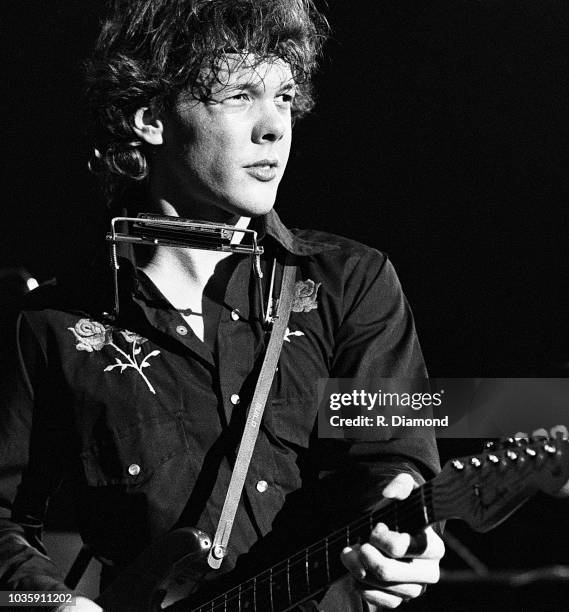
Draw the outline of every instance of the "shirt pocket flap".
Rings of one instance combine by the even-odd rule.
[[[182,421],[176,419],[146,421],[119,432],[104,428],[96,433],[93,442],[81,455],[87,483],[92,486],[101,486],[118,484],[127,485],[138,485],[148,480],[159,466],[188,449]]]
[[[308,395],[289,395],[285,397],[277,397],[272,399],[269,423],[275,434],[279,438],[304,448],[308,448],[311,434],[314,427],[316,416],[316,399]]]

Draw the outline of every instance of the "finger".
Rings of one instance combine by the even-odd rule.
[[[382,492],[383,497],[390,499],[406,499],[409,495],[417,485],[412,476],[408,473],[401,473],[391,480]]]
[[[374,589],[364,588],[361,590],[372,592],[375,590],[398,596],[405,600],[413,599],[418,597],[425,591],[425,586],[420,584],[412,583],[406,583],[389,586],[382,586],[381,589]]]
[[[390,557],[399,558],[413,558],[440,559],[444,555],[445,549],[443,540],[430,527],[412,536],[407,533],[402,533],[389,530],[385,524],[378,523],[371,532],[369,542],[374,546]]]
[[[399,558],[403,557],[407,555],[411,546],[412,539],[410,534],[391,531],[384,523],[378,523],[374,528],[370,534],[369,543],[388,555],[392,557]]]
[[[367,574],[366,568],[364,566],[360,557],[360,545],[355,545],[353,546],[345,547],[342,551],[340,558],[342,562],[351,575],[358,580],[363,580]]]
[[[404,601],[402,597],[393,594],[378,590],[365,590],[360,594],[363,600],[372,605],[392,609],[396,608]]]
[[[382,584],[386,582],[401,583],[413,583],[430,584],[435,583],[439,580],[440,574],[438,559],[418,558],[407,561],[401,561],[386,556],[371,544],[365,543],[359,548],[359,565],[350,557],[350,567],[355,569],[362,568],[366,571],[364,576],[353,574],[357,579],[367,582],[374,580]]]

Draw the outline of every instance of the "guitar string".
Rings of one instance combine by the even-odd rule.
[[[389,515],[398,515],[399,520],[407,520],[414,512],[403,511],[398,513],[396,508],[391,505],[367,514],[365,518],[359,518],[348,525],[334,532],[327,538],[311,545],[289,557],[289,566],[294,565],[300,570],[299,575],[304,576],[304,568],[300,568],[300,564],[304,563],[306,554],[314,554],[321,551],[346,539],[346,533],[348,529],[356,531],[369,525],[370,515],[374,521],[381,519],[389,520]],[[285,568],[275,571],[278,565],[286,566],[286,559],[258,574],[241,585],[240,598],[243,593],[253,589],[257,590],[266,583],[271,581],[268,576],[272,573],[273,578],[286,572]],[[226,606],[228,602],[236,599],[232,592],[239,589],[235,587],[217,596],[197,609],[201,611],[204,606],[213,612],[217,607]],[[406,507],[422,505],[420,496],[416,495],[413,500],[407,500]],[[431,497],[430,486],[425,492]],[[255,582],[255,586],[251,585],[242,587],[248,583]]]
[[[360,530],[365,526],[369,526],[369,522],[384,519],[387,523],[389,520],[388,515],[398,514],[399,522],[406,520],[412,513],[406,511],[418,502],[426,511],[430,506],[433,515],[432,501],[433,491],[433,484],[429,482],[422,487],[423,495],[415,495],[414,499],[401,500],[404,507],[400,509],[394,504],[366,514],[364,518],[360,518],[331,534],[326,538],[306,548],[289,558],[288,568],[292,559],[297,556],[298,560],[292,563],[298,566],[300,561],[304,560],[306,556],[310,554],[309,550],[313,548],[313,553],[326,549],[330,544],[334,544],[345,539],[346,534],[353,530]],[[215,612],[222,604],[227,612],[227,602],[235,601],[235,597],[229,595],[236,588],[234,588],[204,604],[195,610],[195,612],[206,612],[204,605],[208,606],[208,610]],[[268,581],[262,576],[270,573],[266,570],[242,584],[247,584],[254,580],[256,590],[259,582]],[[271,568],[270,575],[274,577],[283,571],[273,571],[277,566],[286,564],[286,560],[278,563]],[[524,481],[525,475],[520,474],[519,483]],[[222,597],[224,602],[215,603]],[[245,590],[251,590],[252,587],[246,587]],[[324,541],[324,548],[320,543]]]
[[[429,506],[432,516],[433,512],[432,504],[433,488],[432,482],[428,482],[422,487],[424,495],[415,495],[414,499],[402,500],[404,508],[400,509],[393,504],[385,508],[381,508],[366,514],[364,518],[357,519],[346,526],[334,532],[329,536],[297,553],[288,559],[290,568],[290,561],[297,556],[298,560],[293,562],[296,566],[309,554],[308,550],[313,549],[313,553],[326,549],[330,544],[334,544],[345,539],[345,535],[352,530],[358,530],[369,525],[370,520],[375,521],[382,519],[388,521],[388,515],[399,514],[398,518],[400,522],[408,519],[411,513],[406,511],[418,501],[420,506],[427,510],[427,518]],[[213,612],[221,606],[227,611],[227,603],[236,599],[228,594],[238,589],[234,588],[198,607],[194,612],[206,612],[206,606],[209,611]],[[246,587],[245,590],[257,589],[257,583],[268,581],[261,576],[268,574],[268,569],[242,584],[254,582],[255,586]],[[277,566],[286,564],[286,560],[278,563],[271,568],[270,575],[275,576],[283,571],[273,572]],[[525,475],[520,474],[519,483],[524,481]],[[223,602],[215,603],[222,598]],[[242,588],[240,594],[244,593]],[[414,492],[419,493],[419,489]]]
[[[401,522],[417,516],[417,507],[427,507],[432,501],[432,488],[427,482],[424,486],[424,495],[421,496],[418,489],[412,493],[414,499],[396,500],[399,505],[404,505],[402,509],[393,504],[368,513],[364,517],[360,517],[347,525],[333,532],[327,537],[288,557],[288,567],[297,566],[304,563],[308,550],[308,555],[320,552],[346,539],[346,532],[355,531],[369,527],[370,519],[376,522],[383,520],[388,522],[395,517]],[[269,575],[272,575],[272,581],[277,576],[286,572],[287,560],[283,560],[253,577],[241,584],[241,588],[235,587],[201,605],[196,611],[200,612],[206,609],[213,611],[221,606],[226,606],[229,601],[236,600],[236,595],[231,594],[238,590],[237,597],[241,598],[244,593],[253,589],[259,590],[259,583],[270,582]],[[255,585],[243,586],[255,581]],[[301,568],[301,572],[303,575],[305,569]],[[285,566],[277,570],[278,566]],[[216,603],[219,599],[223,600]]]

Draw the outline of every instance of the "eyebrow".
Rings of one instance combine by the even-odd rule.
[[[297,85],[294,81],[292,83],[289,79],[289,81],[285,82],[284,81],[278,89],[278,90],[283,92],[287,92],[292,90],[296,90],[298,86]]]
[[[238,81],[234,83],[226,85],[219,93],[223,91],[242,90],[261,91],[263,88],[264,81],[253,81],[249,80],[247,81]],[[283,92],[287,92],[297,89],[297,84],[293,81],[289,80],[287,81],[283,81],[276,89],[276,91]]]

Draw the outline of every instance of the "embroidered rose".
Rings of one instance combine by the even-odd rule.
[[[146,342],[147,339],[134,332],[127,330],[122,330],[120,332],[127,342],[132,343],[136,343],[140,345]]]
[[[293,336],[305,336],[304,332],[300,331],[301,330],[292,331],[287,327],[285,331],[284,337],[282,341],[291,343],[290,337]]]
[[[303,281],[296,281],[294,288],[294,295],[292,309],[293,312],[308,312],[317,308],[317,293],[321,283],[316,283],[310,279]]]
[[[100,350],[111,341],[111,329],[96,321],[84,318],[78,321],[74,327],[67,328],[74,334],[77,341],[76,350],[91,352]]]
[[[140,346],[149,340],[130,330],[118,330],[110,326],[105,326],[98,322],[85,318],[79,320],[74,327],[67,328],[74,334],[77,341],[76,350],[90,352],[99,351],[105,346],[111,347],[121,357],[115,357],[115,363],[104,368],[104,372],[110,372],[118,369],[119,373],[134,369],[142,378],[151,392],[155,394],[155,389],[142,369],[150,367],[149,359],[160,355],[160,350],[152,350],[139,361],[142,350]],[[130,355],[113,341],[113,331],[118,331],[130,346]]]

